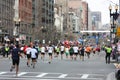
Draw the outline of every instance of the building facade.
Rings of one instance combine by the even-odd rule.
[[[14,0],[0,0],[0,42],[4,42],[5,41],[4,37],[11,39],[12,39],[13,35],[13,27],[14,23],[13,25],[14,10],[13,8],[14,4]]]
[[[32,28],[32,0],[15,0],[14,9],[14,19],[13,17],[14,23],[14,27],[13,34],[16,41],[16,42],[20,42],[18,43],[23,44],[30,43],[32,39],[32,31],[33,33]]]
[[[19,18],[21,21],[20,20],[19,34],[19,38],[21,42],[22,40],[22,44],[26,43],[31,42],[32,38],[32,31],[33,33],[32,28],[32,0],[19,0],[19,8],[18,6],[19,14]]]
[[[34,31],[35,35],[34,36],[34,40],[40,40],[40,42],[45,41],[46,43],[50,40],[51,41],[53,41],[53,36],[52,36],[54,33],[54,0],[33,0],[33,6],[34,4],[33,9],[33,20],[34,18],[33,22],[34,26]]]
[[[97,11],[95,12],[91,12],[91,16],[92,20],[91,18],[92,22],[92,30],[98,30],[102,27],[101,16],[101,12]]]
[[[70,33],[67,33],[71,31],[68,29],[70,29],[68,24],[69,20],[69,16],[68,12],[69,14],[68,3],[69,0],[55,0],[55,8],[57,9],[58,13],[57,13],[60,18],[61,18],[61,23],[60,21],[61,27],[61,34],[62,38],[66,38],[64,37],[66,36]]]
[[[88,3],[84,1],[82,3],[82,12],[83,10],[82,14],[84,15],[82,15],[83,19],[83,26],[82,30],[88,30]]]
[[[88,30],[88,4],[85,2],[81,0],[69,0],[68,5],[69,8],[72,8],[77,11],[75,11],[77,15],[78,16],[80,21],[79,20],[80,24],[80,30]]]

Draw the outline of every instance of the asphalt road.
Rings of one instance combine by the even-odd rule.
[[[102,51],[99,55],[95,54],[94,57],[92,53],[89,60],[85,55],[85,60],[83,61],[80,60],[78,56],[78,58],[77,61],[73,61],[65,58],[65,56],[63,60],[61,60],[59,56],[59,58],[54,58],[51,64],[48,64],[48,57],[47,55],[44,61],[43,61],[39,58],[36,65],[35,69],[32,68],[32,66],[28,67],[27,67],[26,63],[26,59],[24,58],[21,59],[20,64],[20,68],[19,72],[18,77],[15,77],[15,71],[11,72],[9,71],[11,64],[11,59],[5,58],[1,58],[0,61],[0,80],[107,80],[107,79],[109,75],[110,74],[115,72],[115,68],[113,64],[114,63],[108,64],[105,63],[105,57],[104,59],[105,53],[103,52]]]

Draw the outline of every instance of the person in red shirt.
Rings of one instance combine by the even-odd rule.
[[[23,49],[23,51],[26,58],[26,50],[28,47],[26,44]]]

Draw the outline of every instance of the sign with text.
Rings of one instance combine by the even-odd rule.
[[[119,37],[120,35],[120,27],[117,27],[117,32],[116,36]]]

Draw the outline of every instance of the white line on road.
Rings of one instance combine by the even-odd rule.
[[[7,73],[8,72],[0,72],[0,75]]]
[[[42,74],[35,76],[38,77],[42,77],[48,74],[49,73],[42,73]]]
[[[80,78],[84,79],[87,79],[89,75],[90,74],[82,74],[84,75]]]
[[[17,75],[20,76],[27,74],[27,72],[22,72]]]
[[[3,80],[3,79],[6,80],[60,80],[58,79],[41,79],[29,78],[20,78],[14,77],[16,78],[4,77],[0,77],[0,80],[2,79]]]
[[[58,77],[59,78],[64,78],[69,74],[63,74]]]

